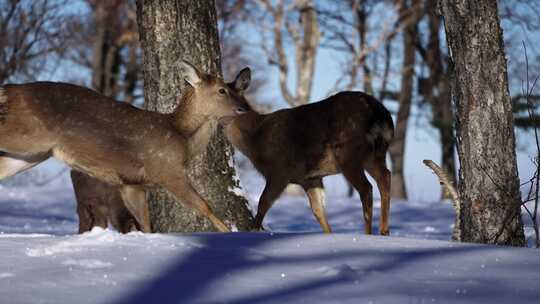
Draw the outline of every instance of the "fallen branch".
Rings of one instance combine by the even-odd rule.
[[[452,235],[452,240],[456,241],[460,241],[460,208],[461,204],[458,192],[454,186],[454,183],[451,177],[439,166],[431,160],[423,160],[423,162],[427,167],[431,169],[438,178],[440,183],[444,190],[448,191],[452,199],[454,208],[456,214],[453,232]]]

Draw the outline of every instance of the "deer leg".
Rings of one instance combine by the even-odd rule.
[[[212,222],[215,227],[221,232],[230,232],[230,230],[211,210],[207,203],[197,192],[187,180],[187,178],[180,178],[175,180],[175,184],[166,186],[166,189],[175,195],[177,199],[181,199],[184,204],[189,207],[197,211],[201,215],[205,217]]]
[[[29,169],[40,163],[48,158],[43,156],[34,157],[27,159],[13,157],[7,154],[0,154],[0,180],[8,177],[12,176]]]
[[[373,200],[372,187],[367,178],[364,172],[363,168],[358,168],[344,168],[343,173],[345,177],[353,186],[359,193],[362,204],[363,212],[364,224],[364,228],[365,234],[372,234],[372,224],[373,204]]]
[[[79,219],[79,234],[86,232],[91,230],[94,225],[93,217],[91,212],[91,206],[84,204],[80,203],[79,199],[78,201],[77,199],[77,212]]]
[[[89,231],[94,227],[100,227],[104,229],[107,228],[108,221],[107,220],[107,209],[102,207],[98,207],[91,204],[82,203],[82,205],[78,200],[77,207],[77,213],[79,217],[79,234]]]
[[[302,185],[308,197],[312,211],[322,228],[325,233],[331,233],[331,229],[326,217],[325,212],[325,196],[324,187],[321,179],[313,179],[306,182]]]
[[[119,189],[124,203],[127,208],[135,218],[140,225],[143,232],[147,233],[151,233],[151,229],[149,211],[149,206],[146,197],[146,193],[142,188],[133,186],[124,186]]]
[[[389,235],[389,226],[390,204],[391,173],[386,166],[385,159],[381,158],[370,164],[366,166],[366,169],[371,176],[375,179],[378,188],[381,195],[381,209],[380,226],[379,230],[381,235]]]
[[[262,223],[264,218],[266,214],[273,204],[284,190],[288,183],[289,182],[283,182],[283,179],[267,179],[265,187],[259,201],[257,214],[255,218],[253,226],[255,230],[262,230]]]
[[[126,208],[121,198],[118,198],[118,201],[116,202],[117,197],[114,197],[115,201],[114,203],[121,203],[121,205],[110,206],[108,216],[109,216],[109,220],[115,229],[122,233],[127,233],[140,230],[140,226],[138,225],[137,221],[133,216],[130,211]]]
[[[108,221],[107,217],[108,209],[106,205],[101,201],[102,197],[96,196],[96,187],[90,187],[89,182],[93,181],[93,179],[83,173],[73,170],[70,172],[73,188],[75,193],[77,208],[77,213],[79,217],[79,233],[83,233],[91,230],[95,225],[103,228],[107,228]]]

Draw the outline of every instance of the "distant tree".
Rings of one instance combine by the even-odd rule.
[[[215,74],[221,74],[221,60],[217,24],[217,16],[214,1],[209,0],[199,1],[185,1],[179,0],[165,1],[137,0],[137,15],[144,62],[144,86],[146,105],[148,109],[163,112],[171,112],[175,107],[177,101],[167,96],[179,96],[185,84],[182,76],[173,68],[179,59],[186,59],[204,71]],[[240,230],[247,230],[251,228],[252,215],[247,208],[247,201],[241,196],[234,193],[232,189],[238,186],[232,161],[233,150],[223,137],[222,133],[218,132],[211,142],[205,154],[197,157],[190,164],[190,176],[197,191],[208,200],[211,208],[220,218],[235,225]],[[209,231],[214,229],[210,222],[196,215],[194,211],[172,202],[170,197],[163,191],[151,194],[151,214],[153,229],[160,232],[177,231]],[[208,122],[211,127],[217,127],[215,122]]]
[[[89,9],[89,13],[83,15],[69,24],[75,40],[69,53],[69,58],[76,63],[88,68],[91,72],[91,80],[89,85],[96,90],[106,95],[131,103],[142,99],[140,92],[142,88],[142,75],[139,67],[141,62],[136,19],[136,9],[134,1],[128,0],[119,0],[105,1],[87,0],[86,3]]]
[[[508,90],[507,67],[496,1],[488,0],[440,0],[443,15],[452,67],[452,96],[457,112],[457,141],[460,163],[459,195],[461,200],[459,236],[460,241],[519,246],[525,245],[525,241],[521,213],[521,203],[516,158],[511,99]]]
[[[322,37],[321,47],[339,52],[341,56],[335,56],[342,71],[329,93],[333,93],[342,90],[361,90],[367,93],[378,97],[383,102],[387,97],[387,87],[393,46],[391,47],[393,39],[401,30],[403,25],[397,18],[396,14],[391,13],[392,4],[379,1],[367,0],[348,0],[331,2],[319,1],[317,7],[321,27]],[[349,184],[348,196],[353,196],[354,188]],[[382,22],[371,22],[371,20],[380,20],[381,15],[388,17]],[[393,93],[393,98],[399,94]]]
[[[262,19],[254,22],[261,30],[262,34],[261,46],[265,53],[270,64],[277,67],[279,72],[279,86],[283,97],[290,106],[297,106],[310,102],[315,66],[317,50],[319,46],[320,33],[317,13],[312,0],[297,0],[292,2],[283,0],[274,1],[266,0],[257,0],[258,7],[256,9],[262,9]],[[286,46],[286,39],[291,39],[294,49],[296,76],[294,89],[293,93],[289,88],[290,66]],[[272,41],[269,45],[267,40]]]
[[[0,84],[10,81],[32,81],[45,70],[53,68],[47,65],[47,61],[55,57],[59,58],[64,54],[69,36],[64,26],[71,17],[61,11],[67,1],[27,0],[5,0],[0,2]]]
[[[246,28],[250,26],[248,21],[250,17],[250,10],[249,1],[243,0],[221,0],[216,2],[216,4],[222,60],[222,68],[224,79],[231,79],[236,76],[239,71],[246,67],[250,67],[253,72],[251,81],[245,97],[254,105],[259,105],[263,98],[262,94],[265,86],[268,82],[268,78],[269,68],[265,60],[261,61],[257,53],[255,48],[250,45],[250,37],[246,35]]]
[[[321,26],[322,38],[321,47],[342,53],[347,56],[336,56],[342,69],[342,73],[334,86],[333,91],[344,89],[348,90],[359,89],[369,94],[375,95],[374,80],[377,76],[377,59],[381,58],[378,53],[401,30],[396,25],[394,18],[389,18],[383,22],[371,26],[370,20],[381,16],[375,13],[376,8],[387,13],[390,5],[382,4],[378,1],[350,0],[346,1],[338,1],[331,3],[322,2],[318,4],[317,9]],[[385,91],[385,80],[381,79],[381,91]],[[375,38],[367,39],[371,35],[377,34]]]
[[[405,143],[406,142],[407,128],[412,102],[415,71],[416,53],[415,43],[418,33],[418,23],[421,17],[421,0],[412,0],[410,4],[406,1],[396,1],[400,17],[400,22],[404,22],[403,29],[403,63],[401,75],[401,83],[399,95],[399,106],[396,118],[394,139],[389,149],[392,165],[392,183],[391,196],[394,198],[407,198],[407,194],[404,173]]]
[[[535,127],[540,127],[540,116],[535,109],[530,116],[527,109],[529,107],[522,89],[524,69],[527,64],[529,69],[535,73],[540,72],[540,56],[536,48],[536,56],[533,51],[528,58],[528,61],[526,64],[524,56],[523,43],[528,47],[529,51],[535,50],[536,42],[534,38],[540,30],[540,8],[536,2],[524,0],[501,0],[499,3],[499,13],[502,24],[506,23],[504,37],[505,47],[508,60],[508,64],[509,86],[515,90],[510,90],[514,107],[514,126],[521,129],[529,130]],[[535,89],[528,97],[536,110],[540,104],[540,93]]]
[[[418,91],[431,110],[431,125],[439,132],[439,140],[442,153],[441,159],[442,169],[455,180],[456,168],[454,152],[455,144],[453,122],[453,114],[450,93],[450,87],[448,71],[448,56],[442,49],[441,37],[440,32],[442,24],[442,19],[436,10],[436,5],[435,1],[426,1],[424,7],[427,20],[427,29],[422,34],[427,36],[425,45],[421,45],[420,34],[416,42],[417,51],[421,55],[423,62],[427,68],[429,75],[419,78],[418,85]],[[442,198],[450,198],[449,191],[442,191]]]

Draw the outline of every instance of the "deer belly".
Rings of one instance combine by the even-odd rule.
[[[77,154],[67,150],[59,148],[53,148],[53,157],[64,162],[70,167],[75,170],[85,173],[90,176],[111,184],[122,184],[122,180],[117,172],[111,168],[110,164],[104,164],[98,161],[97,158],[92,157],[89,155],[77,155]]]
[[[326,149],[322,155],[318,157],[312,158],[311,162],[309,156],[306,160],[306,164],[307,172],[306,176],[309,178],[314,177],[320,177],[329,175],[333,175],[339,173],[339,171],[334,153],[330,149]]]

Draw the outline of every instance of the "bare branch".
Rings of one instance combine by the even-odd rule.
[[[427,167],[431,169],[438,178],[440,183],[446,191],[450,193],[453,203],[454,209],[456,213],[454,228],[452,235],[452,239],[459,242],[460,234],[460,209],[461,203],[459,195],[454,185],[452,178],[440,167],[436,163],[431,160],[423,160],[423,162]]]

